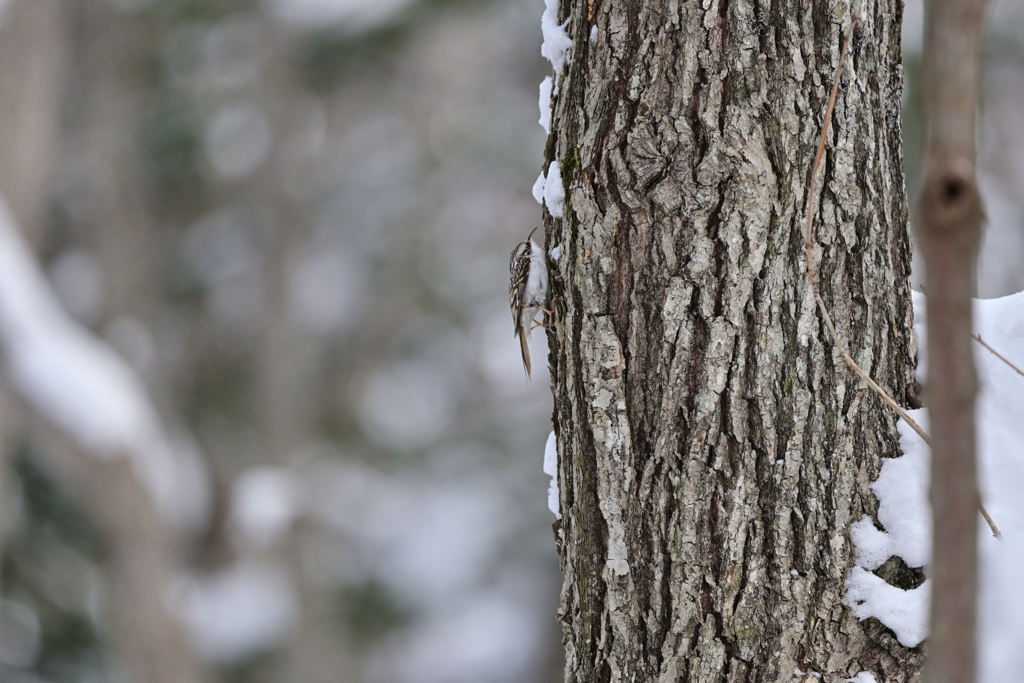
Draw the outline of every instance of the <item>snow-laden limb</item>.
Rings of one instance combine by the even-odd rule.
[[[555,434],[553,430],[549,435],[545,447],[543,470],[551,479],[548,491],[548,507],[557,519],[561,519],[559,507],[558,470],[557,463],[557,444]]]
[[[1017,680],[1024,667],[1024,651],[1018,646],[1024,635],[1024,587],[1019,578],[1024,559],[1024,481],[1024,402],[1020,402],[1024,379],[984,348],[975,344],[975,355],[981,387],[977,403],[979,485],[985,506],[1005,534],[1002,542],[993,539],[979,515],[981,560],[979,602],[979,682],[988,683]],[[902,644],[912,647],[927,635],[929,581],[912,591],[902,591],[870,572],[894,555],[902,558],[908,566],[927,568],[931,552],[931,522],[928,501],[929,449],[912,430],[900,422],[902,457],[884,462],[879,478],[872,487],[879,501],[878,521],[884,530],[878,530],[870,519],[861,519],[850,528],[859,561],[848,580],[846,600],[858,618],[874,617],[893,630]],[[1019,366],[1024,362],[1024,292],[997,299],[974,301],[975,331],[997,351]],[[919,374],[925,362],[925,296],[914,293],[915,329],[919,338]],[[911,416],[923,424],[924,411],[912,411]]]
[[[85,451],[99,458],[131,457],[136,472],[152,494],[159,509],[175,523],[188,523],[195,511],[182,509],[181,500],[197,501],[196,492],[207,486],[200,459],[172,446],[141,381],[129,365],[107,345],[73,320],[63,309],[16,228],[5,202],[0,198],[0,353],[6,374],[14,390],[31,406]]]

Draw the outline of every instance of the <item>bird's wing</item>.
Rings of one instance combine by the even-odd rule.
[[[525,292],[527,281],[527,275],[530,265],[530,260],[528,255],[522,255],[515,260],[514,269],[510,283],[510,304],[512,315],[514,319],[514,335],[518,335],[523,329],[522,315]]]

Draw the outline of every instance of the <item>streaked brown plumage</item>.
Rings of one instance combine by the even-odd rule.
[[[546,261],[543,251],[532,239],[536,227],[525,240],[517,245],[511,254],[509,295],[511,311],[514,321],[514,334],[519,337],[524,368],[528,378],[532,375],[528,341],[536,313],[543,311],[548,289],[548,275]]]

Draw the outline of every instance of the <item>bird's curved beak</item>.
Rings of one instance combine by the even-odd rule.
[[[539,227],[540,226],[536,227],[532,230],[527,239],[528,239],[528,241],[532,240],[532,237],[533,235]]]

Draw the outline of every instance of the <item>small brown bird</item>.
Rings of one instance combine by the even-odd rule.
[[[514,334],[519,337],[523,362],[527,377],[531,376],[531,363],[527,341],[535,324],[534,319],[538,312],[547,311],[544,307],[548,290],[548,274],[545,256],[542,249],[531,239],[537,228],[533,229],[527,239],[517,245],[511,254],[509,295],[511,310],[514,321]]]

